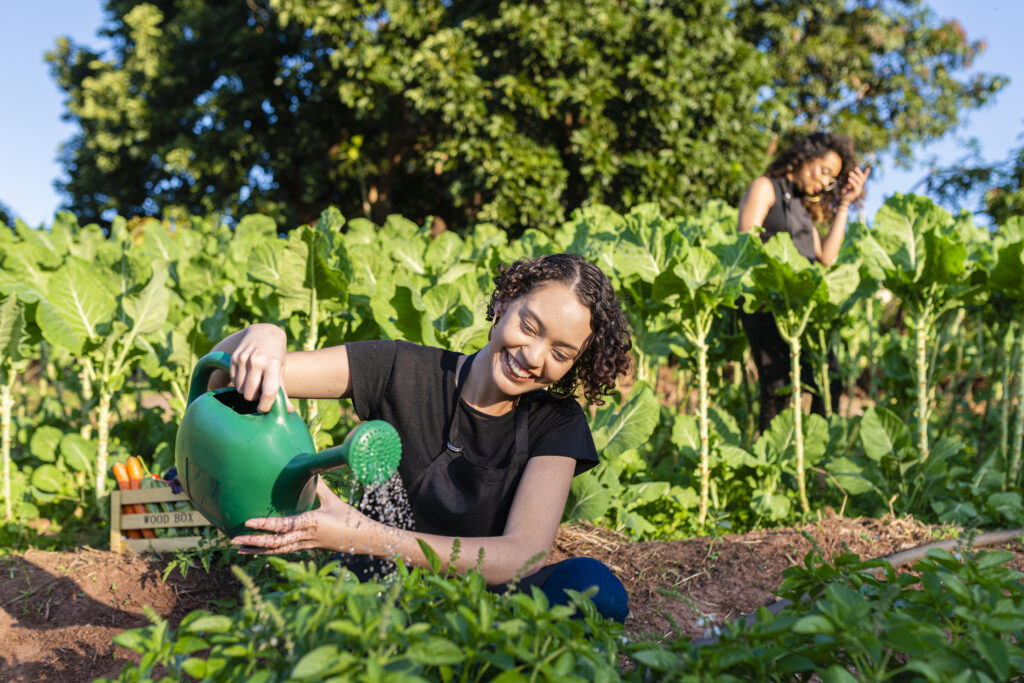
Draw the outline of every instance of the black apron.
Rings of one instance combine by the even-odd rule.
[[[503,534],[512,499],[529,455],[528,404],[529,394],[522,395],[515,408],[514,455],[505,466],[498,468],[487,467],[473,462],[465,451],[465,445],[460,438],[460,397],[475,354],[466,357],[457,379],[451,416],[448,421],[448,437],[439,455],[409,484],[408,491],[417,531],[449,536],[470,537],[499,536]]]
[[[761,236],[763,241],[778,233],[789,234],[799,253],[807,258],[813,263],[816,259],[814,249],[813,233],[816,229],[813,222],[796,193],[794,184],[785,177],[770,177],[775,195],[775,201],[762,221],[764,230]]]

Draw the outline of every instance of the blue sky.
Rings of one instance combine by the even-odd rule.
[[[30,225],[49,224],[61,200],[52,184],[62,172],[56,160],[60,144],[72,136],[74,127],[61,121],[62,98],[43,60],[44,53],[53,48],[57,36],[68,35],[73,41],[96,47],[102,46],[96,32],[103,20],[101,0],[0,0],[3,19],[0,26],[0,91],[7,94],[7,103],[0,113],[0,200]],[[922,160],[937,155],[941,161],[951,162],[963,155],[963,139],[978,137],[985,160],[1005,160],[1010,150],[1024,143],[1019,137],[1024,130],[1024,52],[1021,45],[1020,29],[1024,24],[1024,3],[1019,0],[933,0],[927,3],[943,18],[958,18],[971,39],[983,39],[989,47],[973,66],[976,70],[1006,75],[1011,79],[992,105],[969,114],[965,126],[916,154]],[[882,159],[869,181],[864,215],[870,218],[889,194],[909,191],[925,174],[923,165],[907,171],[896,169],[890,159]]]

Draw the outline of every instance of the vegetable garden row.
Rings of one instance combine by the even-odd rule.
[[[632,320],[637,381],[590,415],[602,464],[575,480],[564,517],[596,520],[641,541],[797,522],[825,506],[874,515],[887,510],[966,526],[1021,525],[1020,465],[1024,425],[1024,220],[986,230],[914,196],[895,196],[878,213],[871,228],[854,223],[835,267],[810,266],[787,239],[738,234],[734,209],[715,203],[696,216],[668,217],[648,205],[621,216],[602,206],[582,211],[551,234],[529,231],[511,243],[495,225],[431,237],[427,228],[394,216],[382,226],[330,212],[283,237],[266,216],[247,216],[234,228],[199,218],[186,225],[116,219],[108,232],[62,213],[47,230],[0,229],[0,373],[4,519],[104,522],[111,467],[137,455],[158,471],[172,464],[172,446],[193,365],[222,336],[256,320],[280,323],[301,349],[383,336],[448,347],[481,346],[486,338],[485,299],[498,264],[553,251],[581,252],[608,272]],[[584,600],[581,620],[565,619],[573,607],[547,608],[542,595],[502,598],[484,590],[481,576],[450,577],[435,556],[432,570],[400,570],[390,585],[336,579],[329,569],[272,559],[278,577],[267,592],[236,568],[245,589],[240,607],[227,615],[194,612],[173,632],[162,619],[116,639],[143,657],[139,667],[126,667],[121,680],[146,680],[158,665],[210,680],[344,677],[349,680],[493,679],[610,680],[654,675],[677,681],[726,674],[748,680],[818,674],[824,680],[882,679],[896,672],[941,681],[968,674],[997,681],[1024,670],[1024,656],[1005,634],[1021,632],[1024,590],[999,553],[964,559],[941,553],[917,564],[917,578],[865,574],[880,565],[845,556],[830,566],[812,558],[790,571],[780,594],[799,603],[776,617],[763,613],[752,626],[728,625],[717,647],[622,641],[620,625],[600,620]],[[756,389],[736,307],[772,310],[795,355],[812,360],[824,388],[828,348],[837,351],[845,393],[868,407],[826,416],[804,414],[798,382],[792,407],[757,436]],[[299,406],[321,448],[341,438],[356,422],[351,410],[335,401],[302,401]],[[802,595],[821,595],[813,605],[799,604]]]
[[[639,539],[675,537],[713,525],[736,529],[794,520],[826,504],[871,514],[884,510],[970,525],[1019,523],[1024,517],[1019,488],[1024,411],[1021,344],[1024,303],[1024,220],[987,230],[915,196],[895,196],[879,212],[871,228],[854,223],[835,267],[808,264],[787,239],[738,234],[732,208],[713,204],[697,216],[668,217],[645,205],[621,216],[602,206],[583,211],[551,234],[529,231],[511,243],[497,227],[482,224],[464,237],[448,231],[432,239],[427,229],[395,216],[380,227],[327,210],[318,223],[279,236],[273,221],[255,214],[234,227],[197,219],[187,226],[117,220],[107,232],[62,213],[45,232],[22,225],[1,232],[0,317],[3,495],[5,519],[93,517],[110,486],[109,467],[137,454],[156,469],[171,465],[173,437],[193,364],[223,335],[257,320],[281,323],[301,348],[383,337],[461,348],[482,345],[486,335],[485,302],[497,264],[552,251],[581,252],[609,274],[626,306],[634,331],[637,382],[618,404],[604,405],[591,416],[602,465],[575,480],[566,516],[600,520]],[[807,415],[797,408],[779,416],[766,433],[755,438],[756,382],[750,374],[736,308],[740,296],[748,309],[771,309],[792,349],[827,374],[826,351],[836,349],[847,394],[866,394],[871,405],[862,415]],[[336,402],[308,401],[301,407],[320,447],[337,439],[353,425],[354,415]],[[170,396],[171,416],[145,397]]]

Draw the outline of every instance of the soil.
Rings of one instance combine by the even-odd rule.
[[[122,631],[147,625],[146,606],[176,625],[187,612],[204,607],[216,611],[218,602],[235,598],[240,588],[228,570],[190,569],[184,577],[176,569],[162,580],[166,559],[86,548],[71,552],[32,551],[0,557],[0,681],[91,681],[99,677],[116,677],[126,661],[137,661],[138,655],[114,645],[111,639]],[[810,535],[827,558],[849,549],[865,558],[882,556],[947,537],[951,530],[921,524],[910,519],[852,519],[832,515],[804,527],[674,541],[633,543],[609,530],[590,525],[573,525],[560,529],[550,561],[586,555],[602,560],[622,578],[631,596],[627,633],[634,637],[674,638],[681,635],[701,637],[710,625],[738,617],[776,600],[772,592],[781,583],[783,570],[800,562],[811,548]],[[1024,546],[1019,541],[1004,547],[1016,553],[1011,565],[1024,571]]]

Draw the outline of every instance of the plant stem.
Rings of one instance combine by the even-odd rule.
[[[92,383],[95,377],[93,365],[90,359],[87,356],[83,361],[82,371],[79,374],[82,390],[81,412],[82,418],[82,424],[80,430],[80,435],[87,440],[91,439],[92,427],[89,417],[91,412],[93,397],[93,390]]]
[[[868,386],[867,393],[872,402],[877,403],[878,401],[877,388],[875,380],[875,326],[873,312],[874,312],[873,297],[868,297],[865,302],[866,308],[865,314],[868,324],[868,347],[867,351],[868,367]]]
[[[109,445],[109,439],[111,392],[104,386],[101,390],[98,408],[97,443],[96,482],[96,502],[101,503],[105,493],[106,475]]]
[[[13,407],[13,401],[11,397],[11,387],[13,383],[13,372],[10,380],[0,385],[0,452],[3,464],[3,489],[5,522],[11,521],[13,517],[13,507],[11,497],[11,411]]]
[[[1013,437],[1011,445],[1009,470],[1010,476],[1010,487],[1016,489],[1021,462],[1022,441],[1024,441],[1024,334],[1019,328],[1016,335],[1015,350],[1016,371],[1017,377],[1016,386],[1017,390],[1016,399],[1016,419]]]
[[[922,462],[929,457],[928,428],[928,364],[927,331],[929,327],[930,311],[929,309],[915,321],[914,329],[915,341],[915,376],[917,391],[917,399],[916,412],[918,431],[918,442],[919,456]]]
[[[826,419],[832,417],[830,378],[828,352],[826,334],[823,329],[818,329],[817,332],[819,348],[821,355],[819,362],[819,381],[820,385],[819,389]]]
[[[806,493],[804,454],[804,444],[802,430],[802,398],[800,368],[801,343],[798,334],[789,339],[791,367],[791,405],[793,413],[793,420],[796,473],[799,497],[803,514],[809,513],[809,505]]]
[[[1009,418],[1011,399],[1010,384],[1012,359],[1006,348],[1008,342],[1012,334],[1013,324],[1011,321],[1001,335],[997,335],[997,342],[996,346],[1000,378],[998,382],[993,388],[993,401],[998,402],[999,408],[999,439],[997,452],[1004,462],[1008,462],[1008,440]],[[1003,480],[1003,489],[1005,492],[1007,481],[1007,471],[1004,469]]]
[[[707,364],[708,346],[705,340],[700,338],[697,342],[698,378],[698,419],[700,443],[700,497],[698,521],[698,525],[703,527],[707,519],[710,476],[709,457],[708,391]]]
[[[44,340],[39,347],[39,368],[38,389],[40,405],[42,404],[48,392],[48,368],[49,362],[48,345]]]

